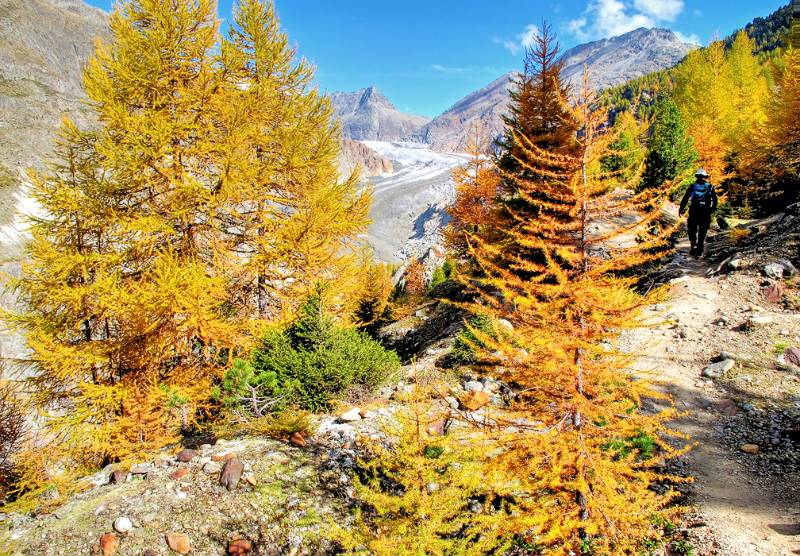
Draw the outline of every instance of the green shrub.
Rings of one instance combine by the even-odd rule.
[[[302,308],[298,318],[289,328],[273,330],[266,334],[259,347],[252,352],[248,360],[238,359],[227,373],[217,393],[218,398],[227,406],[257,417],[278,413],[289,406],[316,412],[326,410],[332,398],[355,385],[375,387],[401,364],[395,352],[388,351],[365,333],[352,328],[338,327],[325,315],[320,295],[314,295]]]
[[[447,277],[444,270],[442,266],[437,266],[434,270],[428,288],[429,291],[431,291],[446,281]]]
[[[490,318],[485,315],[476,315],[469,321],[469,326],[459,333],[456,338],[450,357],[451,361],[456,365],[468,365],[476,362],[476,353],[475,348],[484,349],[488,346],[478,337],[479,335],[494,336],[495,332]]]

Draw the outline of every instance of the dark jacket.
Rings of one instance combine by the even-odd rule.
[[[689,203],[697,185],[703,185],[698,182],[694,182],[687,190],[681,202],[679,213],[683,215]],[[714,186],[709,182],[705,182],[710,188],[710,204],[706,210],[709,215],[713,213],[716,209],[718,204],[718,198]],[[698,207],[693,207],[691,208],[695,209]]]

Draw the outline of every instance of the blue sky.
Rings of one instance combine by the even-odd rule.
[[[724,36],[758,16],[765,16],[789,1],[782,0],[398,0],[390,2],[377,0],[275,0],[284,28],[301,54],[316,64],[318,82],[323,91],[354,90],[375,84],[400,110],[431,116],[439,114],[465,95],[484,86],[504,73],[521,66],[522,48],[545,18],[554,28],[564,49],[597,38],[616,35],[641,26],[671,28],[687,40],[704,44],[716,36]],[[219,0],[220,16],[230,17],[233,0]],[[109,10],[114,0],[87,0],[91,4]]]

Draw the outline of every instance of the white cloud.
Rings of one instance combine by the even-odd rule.
[[[513,40],[494,37],[494,43],[502,46],[506,49],[513,55],[517,55],[523,50],[529,48],[534,45],[536,39],[539,35],[539,29],[536,25],[530,24],[525,27],[524,31],[519,34]]]
[[[477,73],[486,73],[492,75],[499,73],[498,68],[487,66],[471,66],[461,67],[447,66],[439,64],[434,64],[429,67],[437,72],[450,75],[459,75]]]
[[[673,21],[684,11],[684,0],[590,0],[585,11],[585,15],[569,22],[566,26],[566,30],[581,40],[587,40],[620,35],[641,27],[654,27],[665,22]]]
[[[457,67],[452,67],[435,64],[430,67],[439,72],[449,74],[462,74],[467,72],[469,68]]]
[[[684,6],[683,0],[634,0],[634,7],[641,12],[654,18],[661,21],[674,21],[676,17],[682,13]]]
[[[700,38],[697,34],[686,35],[678,31],[674,31],[675,34],[682,42],[698,46],[702,46],[702,42]]]

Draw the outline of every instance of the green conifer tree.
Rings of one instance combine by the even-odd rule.
[[[697,159],[697,154],[677,106],[671,98],[665,97],[658,104],[656,108],[652,133],[649,142],[644,173],[641,184],[641,189],[661,187],[673,181],[692,167]]]

